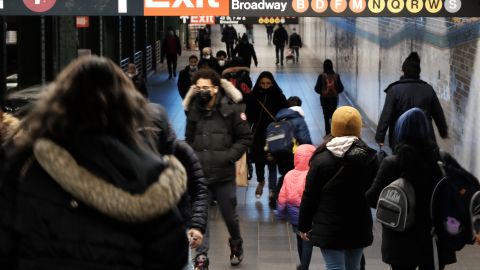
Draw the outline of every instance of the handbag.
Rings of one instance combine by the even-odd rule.
[[[236,185],[240,187],[247,187],[248,185],[248,176],[247,160],[246,153],[244,153],[241,158],[237,161],[236,162]]]

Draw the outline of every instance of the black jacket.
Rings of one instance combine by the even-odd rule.
[[[290,48],[294,47],[298,47],[301,48],[302,46],[302,41],[300,35],[296,33],[292,33],[290,36],[289,43]]]
[[[237,39],[237,33],[234,27],[230,27],[228,26],[224,28],[222,32],[222,42],[230,43],[234,43]]]
[[[233,51],[233,55],[237,55],[242,58],[244,62],[246,67],[250,68],[252,58],[253,58],[255,66],[259,65],[258,64],[257,57],[255,51],[254,46],[247,41],[240,41]]]
[[[330,73],[327,73],[323,72],[325,73],[320,73],[317,78],[317,80],[314,89],[316,93],[320,94],[321,100],[321,105],[324,106],[325,100],[325,99],[329,99],[329,97],[324,97],[322,96],[322,92],[326,86],[326,83],[324,79],[323,78],[324,74],[336,74],[337,78],[337,80],[335,83],[337,87],[337,94],[339,94],[343,92],[344,91],[344,87],[339,74],[334,72]]]
[[[252,135],[244,111],[244,105],[236,103],[241,101],[241,93],[229,81],[222,79],[220,88],[217,94],[216,104],[210,111],[200,108],[197,101],[194,87],[190,90],[183,102],[184,107],[187,112],[187,122],[185,138],[195,151],[202,165],[208,185],[229,181],[235,181],[236,172],[235,169],[235,162],[246,152],[252,141]]]
[[[167,155],[172,154],[181,162],[185,169],[187,174],[187,191],[182,198],[178,206],[186,223],[189,228],[196,228],[205,233],[208,215],[208,191],[206,186],[204,174],[199,160],[192,148],[186,142],[177,140],[176,136],[168,120],[167,112],[160,105],[156,104],[150,103],[150,111],[152,115],[154,127],[157,138],[156,143],[156,147],[159,153],[163,155]]]
[[[310,239],[312,244],[321,248],[332,249],[350,249],[368,247],[373,241],[371,212],[365,198],[365,192],[370,186],[374,178],[378,166],[376,160],[376,152],[361,141],[356,141],[349,149],[343,158],[336,157],[328,150],[321,151],[312,158],[300,207],[299,228],[303,233],[311,230]],[[336,178],[332,179],[342,166],[345,167]],[[327,187],[326,183],[332,178]]]
[[[3,269],[93,269],[97,270],[118,269],[181,269],[188,260],[188,244],[182,219],[175,207],[186,189],[186,177],[184,169],[176,158],[162,159],[141,149],[129,146],[110,137],[86,136],[81,141],[57,143],[44,139],[36,141],[32,152],[28,151],[18,158],[7,174],[0,190],[0,263]]]
[[[437,165],[434,162],[427,170],[417,170],[416,177],[411,179],[406,179],[411,183],[415,190],[415,221],[412,227],[403,232],[397,232],[383,226],[382,235],[382,246],[381,248],[383,261],[389,264],[428,265],[433,265],[433,261],[432,242],[430,234],[431,225],[429,208],[431,195],[435,184],[440,180],[441,175]],[[370,205],[375,208],[381,191],[385,187],[398,178],[402,177],[398,156],[392,155],[384,159],[373,184],[366,194],[367,199]],[[439,241],[439,253],[440,263],[443,265],[452,263],[456,261],[454,250],[449,250]]]
[[[280,27],[276,29],[273,34],[273,44],[276,46],[284,47],[287,43],[288,45],[288,34],[284,27]]]
[[[188,64],[184,69],[180,71],[177,83],[177,85],[180,96],[184,99],[192,83],[191,80],[190,70],[190,66]]]
[[[161,60],[163,63],[163,59],[164,61],[166,55],[170,52],[167,51],[174,50],[176,55],[177,53],[179,57],[181,54],[182,49],[179,37],[178,36],[174,34],[175,35],[169,36],[167,35],[164,39],[162,43],[161,52]],[[166,48],[169,46],[168,41],[169,38],[171,38],[173,37],[175,41],[175,48]]]
[[[412,108],[416,107],[422,109],[426,114],[430,121],[433,138],[435,140],[433,129],[432,118],[436,124],[441,137],[446,139],[448,136],[448,128],[443,111],[437,96],[433,88],[426,82],[416,79],[402,79],[388,86],[385,91],[386,93],[386,100],[378,124],[375,139],[377,143],[383,143],[384,141],[387,130],[389,130],[389,139],[390,147],[393,149],[396,143],[393,138],[395,125],[397,120],[403,113]]]

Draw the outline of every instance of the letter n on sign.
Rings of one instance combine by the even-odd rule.
[[[89,16],[76,16],[76,27],[79,28],[88,28],[89,26]]]

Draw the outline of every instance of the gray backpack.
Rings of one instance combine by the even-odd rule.
[[[399,178],[387,186],[381,191],[377,205],[376,220],[383,224],[385,226],[396,231],[402,232],[409,228],[413,225],[415,217],[415,190],[411,184],[403,178]]]

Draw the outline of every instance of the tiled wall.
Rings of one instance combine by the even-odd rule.
[[[384,88],[401,76],[401,66],[405,57],[412,51],[417,51],[421,58],[421,78],[431,84],[437,93],[445,113],[450,131],[450,140],[438,140],[441,147],[454,154],[461,163],[479,177],[480,175],[480,110],[476,107],[480,106],[480,58],[476,54],[480,33],[480,25],[476,23],[454,27],[445,20],[438,18],[419,19],[413,23],[410,19],[400,18],[391,20],[383,18],[301,18],[299,27],[305,46],[322,60],[329,58],[333,61],[335,70],[340,73],[348,96],[365,114],[369,123],[376,126],[385,98]]]

